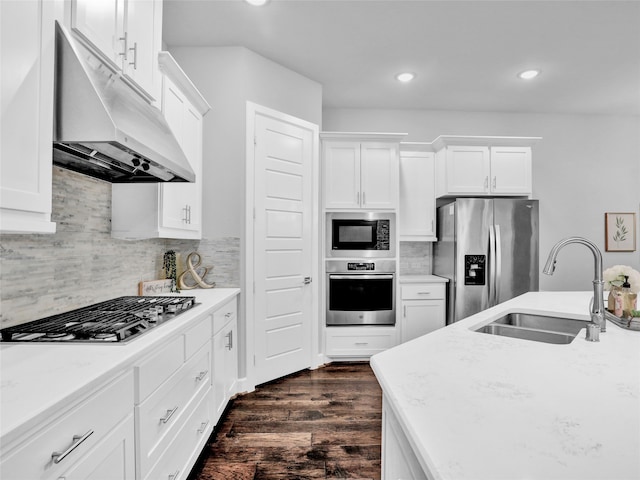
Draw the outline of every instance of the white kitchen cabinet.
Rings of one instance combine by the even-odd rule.
[[[54,69],[54,3],[46,0],[25,2],[0,2],[0,89],[2,115],[0,145],[0,233],[55,233],[56,225],[51,221],[52,203],[52,145],[53,123]]]
[[[156,348],[137,363],[134,368],[136,372],[136,404],[135,408],[137,472],[137,479],[156,478],[152,472],[157,471],[158,465],[169,468],[183,469],[188,459],[201,450],[200,441],[203,435],[206,439],[213,429],[213,419],[205,413],[204,425],[201,433],[179,448],[171,448],[174,440],[199,408],[210,411],[211,397],[211,359],[212,355],[211,332],[211,314],[206,314],[195,321],[185,333],[174,338],[169,342]],[[200,406],[203,401],[207,402],[204,407]]]
[[[401,330],[401,339],[403,343],[428,333],[445,326],[446,322],[446,314],[445,283],[418,283],[416,284],[405,284],[401,286],[401,316],[400,320]]]
[[[388,401],[383,396],[382,431],[382,480],[428,480],[414,453],[408,440],[404,434],[398,421],[388,404]]]
[[[237,392],[238,366],[238,340],[237,329],[237,300],[234,299],[216,311],[213,316],[213,376],[214,422],[217,422],[224,411],[228,402]]]
[[[162,36],[162,0],[71,0],[71,27],[84,41],[124,74],[133,85],[150,100],[158,99],[160,82],[157,59],[157,55],[161,48]]]
[[[389,349],[397,344],[397,329],[393,326],[363,326],[341,327],[327,327],[325,330],[325,352],[326,356],[334,358],[342,358],[346,357],[357,358],[367,358],[375,354]]]
[[[436,197],[462,195],[487,196],[530,196],[532,192],[532,145],[540,139],[536,137],[480,137],[440,136],[433,143],[436,153]]]
[[[436,241],[435,218],[435,156],[430,143],[407,143],[403,142],[400,146],[400,203],[398,212],[400,241]]]
[[[119,238],[167,238],[200,239],[202,230],[202,143],[203,115],[211,108],[168,52],[160,52],[160,64],[163,74],[162,111],[170,127],[196,175],[195,183],[117,184],[112,184],[112,236]]]
[[[134,432],[133,425],[133,394],[134,384],[132,371],[127,371],[114,380],[97,388],[84,399],[44,425],[24,441],[5,451],[0,464],[0,477],[4,479],[113,478],[121,478],[133,480],[135,476]],[[118,472],[117,477],[109,477],[109,472]]]
[[[322,148],[324,206],[328,209],[396,209],[398,204],[399,143],[404,134],[357,134],[325,132],[321,134]]]

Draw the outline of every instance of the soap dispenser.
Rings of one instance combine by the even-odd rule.
[[[624,276],[624,281],[622,285],[623,315],[625,317],[631,317],[631,311],[636,309],[637,305],[637,294],[632,292],[631,291],[631,286],[628,281],[629,276]]]

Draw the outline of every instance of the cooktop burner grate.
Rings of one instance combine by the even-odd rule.
[[[121,342],[126,341],[161,323],[171,319],[195,305],[195,297],[150,297],[124,296],[92,305],[1,330],[2,341],[30,341],[65,342],[69,341],[86,342]]]

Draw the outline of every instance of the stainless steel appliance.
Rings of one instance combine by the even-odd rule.
[[[538,204],[538,200],[499,198],[458,198],[453,202],[438,208],[438,242],[434,245],[433,262],[433,274],[449,279],[447,301],[447,324],[452,323],[526,292],[539,290]]]
[[[196,305],[194,297],[154,296],[124,296],[85,307],[0,330],[3,342],[32,342],[65,343],[69,342],[84,343],[120,343],[130,341],[153,328],[166,322]]]
[[[326,260],[326,322],[327,326],[346,325],[395,325],[395,283],[396,261],[387,259],[373,261],[368,259],[359,261],[339,260]]]
[[[122,75],[95,55],[62,26],[56,22],[56,50],[55,115],[53,161],[61,166],[114,183],[151,182],[193,182],[196,178],[194,172],[161,112],[146,101],[125,80]]]
[[[327,213],[326,228],[326,243],[327,249],[326,253],[328,258],[395,258],[395,233],[396,229],[395,214],[387,212],[335,212]]]

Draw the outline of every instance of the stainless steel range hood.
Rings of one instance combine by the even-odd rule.
[[[160,111],[145,101],[112,67],[107,65],[77,40],[63,27],[56,22],[56,95],[53,155],[55,164],[114,183],[194,182],[195,175],[185,155]]]

